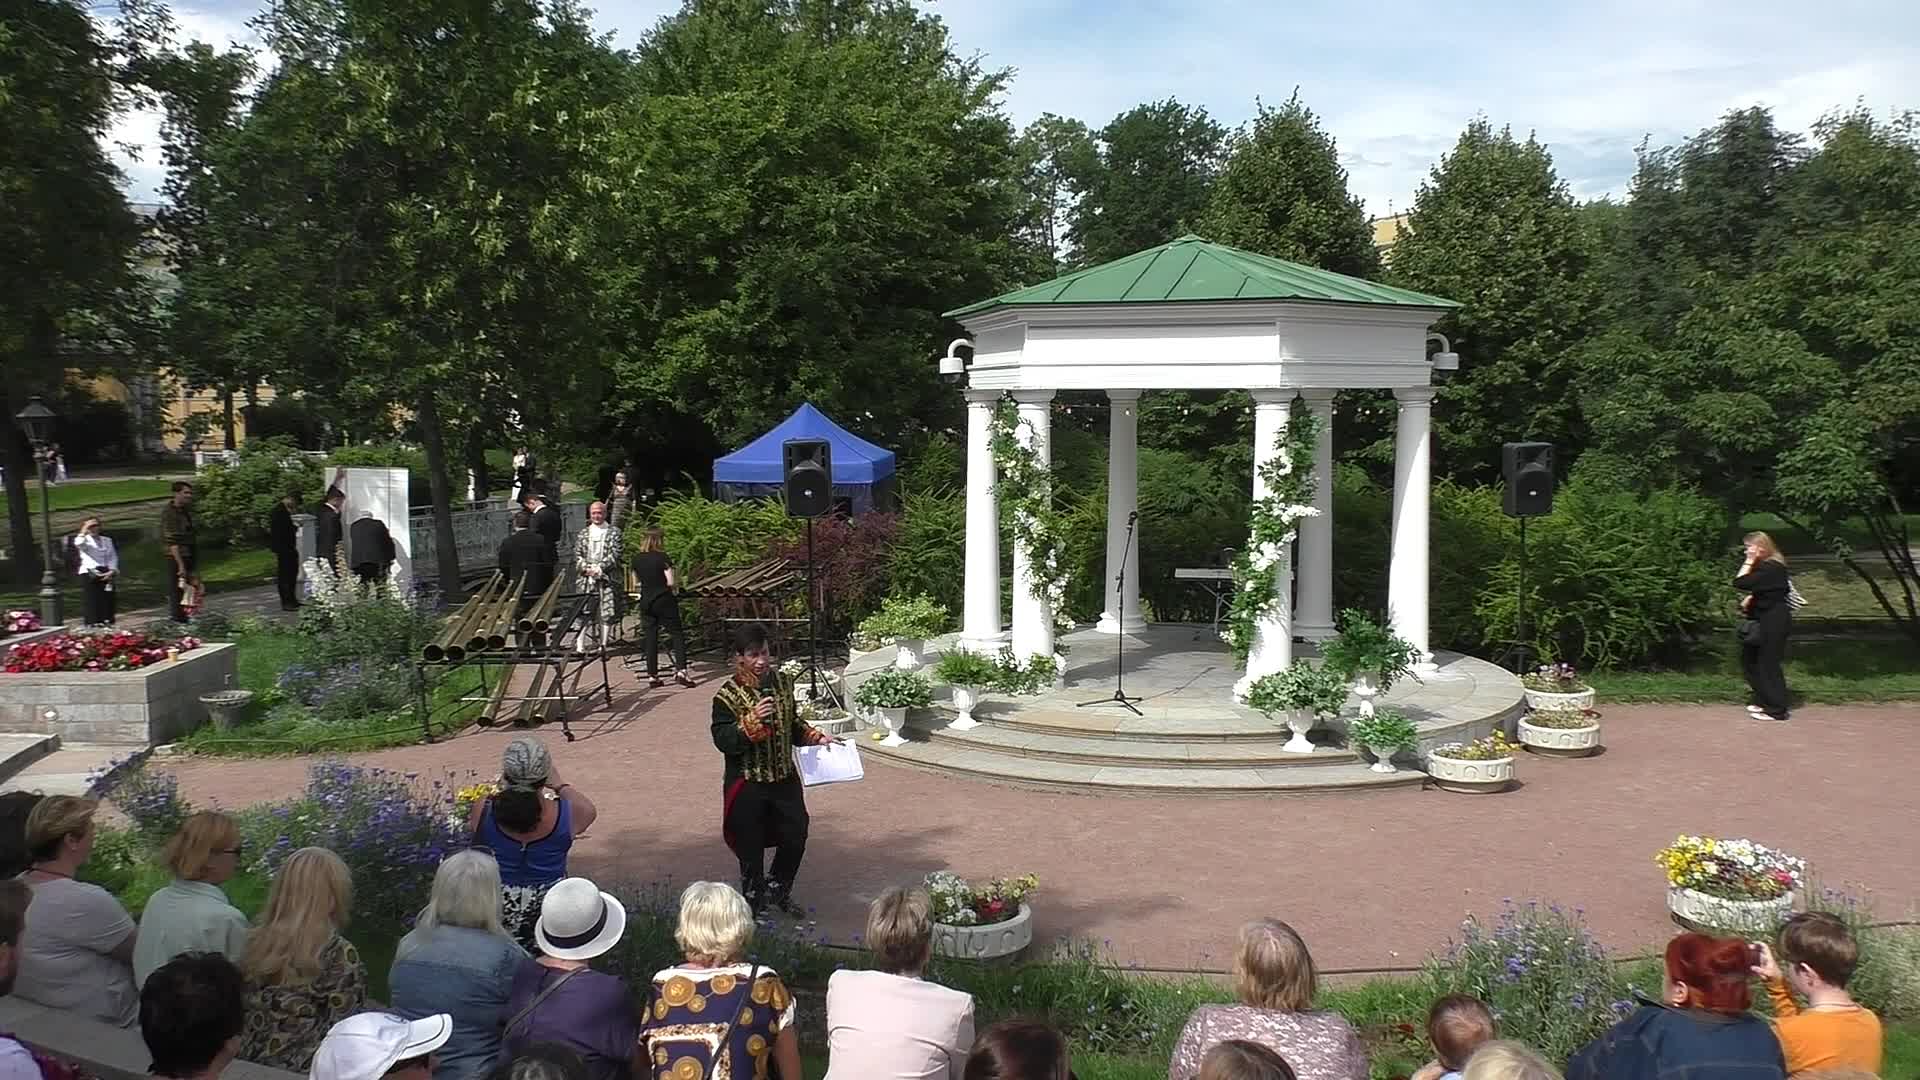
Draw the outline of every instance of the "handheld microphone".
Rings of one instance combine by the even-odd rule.
[[[1130,512],[1128,519],[1128,524],[1132,525],[1136,523],[1139,516],[1138,510]]]

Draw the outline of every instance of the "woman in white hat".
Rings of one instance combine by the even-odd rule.
[[[743,894],[720,882],[694,882],[682,894],[675,936],[687,962],[654,975],[650,1006],[642,1025],[637,1073],[730,1080],[765,1080],[771,1065],[781,1078],[800,1078],[801,1066],[794,1001],[775,970],[745,960],[755,927],[753,912]]]
[[[589,962],[613,948],[623,935],[627,917],[623,904],[589,880],[575,877],[560,881],[545,893],[534,933],[541,955],[516,973],[505,1012],[504,1039],[508,1058],[533,1043],[552,1042],[574,1049],[586,1062],[590,1080],[624,1080],[630,1071],[637,1037],[636,1008],[624,983],[616,977],[591,970]]]

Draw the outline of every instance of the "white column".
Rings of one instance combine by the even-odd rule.
[[[1298,541],[1299,602],[1294,629],[1302,638],[1315,641],[1332,637],[1335,633],[1332,584],[1333,558],[1333,443],[1332,420],[1335,391],[1330,389],[1302,390],[1301,396],[1317,423],[1318,432],[1314,463],[1315,494],[1313,504],[1319,513],[1301,520]]]
[[[1052,605],[1050,599],[1035,596],[1030,565],[1025,548],[1016,542],[1014,560],[1012,647],[1017,657],[1022,659],[1035,655],[1052,655],[1054,646]],[[1020,441],[1033,450],[1041,467],[1050,469],[1050,409],[1054,390],[1014,391],[1019,419],[1017,434]]]
[[[961,647],[992,655],[1006,639],[1001,623],[1000,594],[999,508],[995,490],[996,469],[990,448],[992,414],[999,397],[996,391],[968,390],[965,394],[967,405],[967,442],[964,582]]]
[[[1096,628],[1101,633],[1138,633],[1146,627],[1139,606],[1139,533],[1136,520],[1138,475],[1137,470],[1138,390],[1109,390],[1110,422],[1104,608]],[[1116,582],[1124,572],[1124,589],[1116,589]],[[1130,522],[1135,525],[1130,544],[1127,539]]]
[[[1278,552],[1281,570],[1277,574],[1275,603],[1257,623],[1244,677],[1237,687],[1241,690],[1260,676],[1285,670],[1292,661],[1291,552]],[[1256,500],[1269,494],[1269,486],[1262,474],[1263,467],[1281,456],[1278,445],[1288,423],[1290,402],[1297,395],[1295,390],[1254,391],[1254,460],[1253,495]]]
[[[1417,670],[1434,671],[1429,638],[1429,524],[1431,468],[1431,404],[1434,392],[1431,386],[1397,388],[1393,391],[1398,404],[1395,443],[1395,472],[1392,502],[1392,542],[1389,581],[1389,607],[1394,632],[1414,644],[1419,654]]]

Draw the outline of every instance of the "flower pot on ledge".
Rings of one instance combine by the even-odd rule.
[[[895,649],[894,666],[900,670],[916,671],[923,666],[926,653],[926,639],[901,637],[894,640]]]
[[[949,730],[971,730],[980,726],[980,721],[973,715],[973,710],[981,705],[984,693],[980,687],[957,685],[952,687],[951,700],[957,714],[955,719],[947,726]]]
[[[1504,792],[1513,782],[1513,757],[1478,760],[1449,758],[1430,751],[1427,757],[1427,772],[1437,786],[1447,791],[1476,794]]]
[[[1795,893],[1788,892],[1779,897],[1765,900],[1745,900],[1725,898],[1685,887],[1670,886],[1668,890],[1668,907],[1675,921],[1688,928],[1701,931],[1734,931],[1755,936],[1771,936],[1794,910]]]
[[[934,923],[932,930],[932,950],[937,955],[959,959],[989,960],[1013,956],[1031,945],[1033,935],[1031,907],[1023,902],[1012,919],[992,924],[964,926]]]
[[[1537,711],[1556,710],[1580,711],[1592,708],[1595,698],[1595,691],[1590,687],[1583,690],[1565,693],[1528,689],[1522,689],[1528,709]]]
[[[1572,728],[1533,725],[1523,716],[1518,723],[1518,739],[1530,752],[1547,756],[1582,757],[1594,754],[1600,748],[1600,727],[1597,721],[1587,726]]]
[[[893,747],[905,745],[907,741],[901,735],[906,719],[908,707],[874,707],[873,716],[884,725],[888,735],[878,745]]]

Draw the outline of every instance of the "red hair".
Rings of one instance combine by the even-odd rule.
[[[1671,982],[1683,985],[1687,991],[1686,1006],[1717,1012],[1736,1014],[1747,1011],[1751,1004],[1749,983],[1752,961],[1748,943],[1742,938],[1717,938],[1697,933],[1682,933],[1671,939],[1665,951],[1666,974]]]

